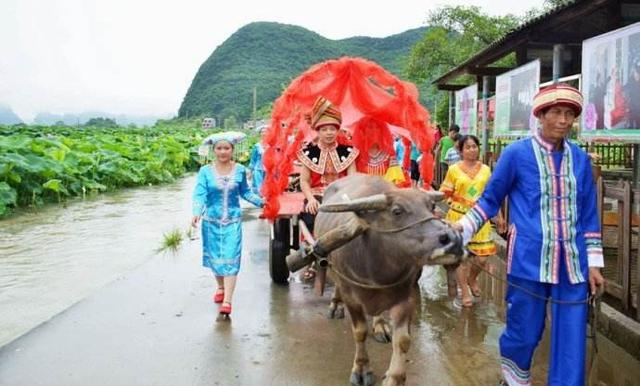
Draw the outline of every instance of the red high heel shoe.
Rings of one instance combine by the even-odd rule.
[[[222,303],[224,299],[224,290],[222,289],[218,289],[214,294],[213,299],[215,303]]]
[[[232,310],[232,308],[231,303],[226,302],[224,303],[223,303],[219,310],[220,315],[221,314],[230,315]]]

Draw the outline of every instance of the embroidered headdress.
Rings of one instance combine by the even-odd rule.
[[[318,130],[321,126],[328,125],[333,125],[340,127],[342,120],[341,112],[327,99],[321,96],[318,96],[310,114],[304,115],[308,123],[314,130]]]
[[[582,108],[583,99],[580,91],[573,87],[566,84],[554,84],[539,91],[535,96],[533,102],[533,115],[537,117],[542,110],[554,106],[562,105],[573,109],[576,117],[580,115]]]
[[[234,146],[244,140],[246,136],[244,133],[235,131],[229,131],[225,132],[221,132],[213,134],[209,136],[204,139],[202,144],[205,145],[215,146],[216,143],[223,140],[229,143]]]

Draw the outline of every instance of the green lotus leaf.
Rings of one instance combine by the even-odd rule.
[[[63,185],[61,180],[57,179],[51,179],[41,185],[45,188],[53,191],[57,193],[61,193],[69,195],[68,194],[68,192],[64,185]]]
[[[5,206],[11,205],[15,205],[17,200],[17,193],[15,189],[14,189],[5,182],[0,182],[0,205]]]

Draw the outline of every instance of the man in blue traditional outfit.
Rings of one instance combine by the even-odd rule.
[[[600,225],[597,212],[595,187],[588,155],[577,146],[566,139],[574,121],[582,109],[582,97],[579,91],[567,85],[557,84],[541,90],[534,98],[533,114],[540,120],[541,128],[531,137],[517,141],[505,148],[501,155],[485,191],[477,203],[456,225],[463,233],[464,240],[468,240],[489,219],[496,215],[505,197],[509,199],[510,221],[507,265],[507,278],[509,282],[506,298],[507,303],[506,326],[500,338],[501,366],[504,383],[511,385],[531,385],[530,369],[533,355],[544,330],[547,306],[547,299],[551,298],[551,341],[548,385],[585,385],[586,326],[588,308],[586,299],[605,283],[599,269],[603,266]]]

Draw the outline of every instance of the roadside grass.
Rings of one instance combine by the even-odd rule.
[[[173,254],[177,253],[184,239],[183,232],[178,229],[174,229],[164,233],[163,236],[160,247],[156,249],[156,253],[167,253],[169,252]]]

